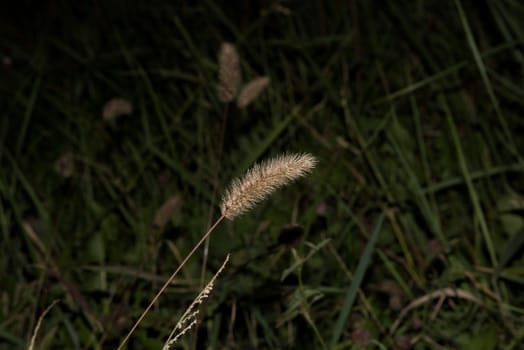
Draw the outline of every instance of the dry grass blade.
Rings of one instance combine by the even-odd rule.
[[[244,108],[256,99],[267,86],[269,85],[270,81],[269,77],[263,76],[265,77],[259,77],[254,79],[245,85],[240,92],[237,101],[237,106],[240,108]]]
[[[36,339],[37,336],[42,324],[43,320],[52,307],[54,307],[59,300],[54,300],[44,311],[41,315],[40,315],[33,333],[30,343],[28,347],[28,350],[33,350],[35,345]]]
[[[219,54],[219,88],[218,92],[220,100],[223,102],[231,102],[235,97],[241,81],[240,58],[234,45],[230,43],[224,42],[221,46]]]
[[[172,282],[182,268],[186,264],[189,259],[209,236],[218,225],[224,218],[222,215],[209,229],[203,236],[197,244],[193,247],[184,260],[180,263],[178,267],[166,281],[157,293],[149,304],[142,313],[131,329],[124,338],[117,349],[118,350],[123,349],[125,345],[133,333],[149,311]]]
[[[471,301],[476,303],[480,305],[484,305],[480,299],[470,292],[462,289],[456,288],[450,288],[446,288],[440,289],[420,297],[413,301],[403,309],[393,324],[390,330],[389,334],[393,335],[399,327],[400,323],[409,311],[434,299],[438,299],[451,298],[455,297]]]
[[[167,350],[171,348],[177,341],[180,337],[192,328],[197,322],[197,318],[199,310],[195,310],[204,300],[208,298],[210,294],[214,287],[215,282],[220,273],[222,272],[229,259],[230,255],[228,254],[225,260],[219,269],[212,278],[203,290],[199,294],[194,300],[181,317],[173,330],[170,335],[163,348],[163,350]]]
[[[224,194],[221,205],[222,215],[230,220],[247,211],[274,191],[297,178],[305,175],[316,165],[317,161],[312,155],[305,153],[303,154],[284,154],[259,164],[255,164],[242,178],[234,180]]]

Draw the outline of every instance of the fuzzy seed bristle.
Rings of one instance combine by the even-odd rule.
[[[284,154],[255,165],[241,178],[233,180],[222,198],[221,209],[222,215],[231,220],[250,209],[277,189],[298,178],[305,175],[310,172],[317,162],[316,158],[309,154],[304,153],[302,154]]]

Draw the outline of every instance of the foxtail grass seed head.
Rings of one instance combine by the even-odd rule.
[[[223,102],[230,102],[234,100],[238,89],[241,83],[240,58],[234,45],[225,41],[221,46],[219,54],[219,86],[218,91],[219,99]]]
[[[269,84],[270,80],[268,77],[264,76],[265,77],[259,77],[254,79],[245,85],[241,90],[237,99],[237,106],[240,108],[244,108],[256,99],[263,91]]]
[[[153,221],[153,226],[161,230],[163,230],[171,218],[174,214],[179,208],[181,204],[181,198],[178,194],[167,199],[162,205],[156,212]]]
[[[198,323],[199,312],[198,307],[201,304],[209,297],[215,285],[216,280],[225,267],[230,258],[230,254],[228,254],[225,260],[219,269],[204,288],[185,311],[177,323],[177,324],[171,333],[168,339],[164,345],[163,350],[169,350],[178,340],[182,336]]]
[[[74,175],[75,171],[75,164],[74,155],[71,153],[65,153],[59,158],[55,161],[54,166],[56,173],[57,173],[64,178],[69,178]]]
[[[221,204],[221,209],[222,215],[231,220],[252,208],[277,189],[300,177],[305,175],[310,172],[317,162],[316,158],[311,155],[306,153],[300,154],[284,154],[255,165],[241,178],[233,180],[223,196]]]
[[[130,115],[133,111],[133,105],[127,100],[123,98],[119,97],[115,97],[106,102],[102,110],[102,114],[103,120],[107,122],[112,121],[123,115]]]

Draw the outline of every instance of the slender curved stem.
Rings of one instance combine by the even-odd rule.
[[[201,239],[193,248],[183,261],[182,261],[178,267],[164,284],[159,291],[155,296],[128,333],[119,346],[116,350],[121,350],[124,346],[132,334],[136,329],[147,313],[152,307],[167,288],[172,282],[177,274],[195,252],[200,246],[209,236],[216,227],[224,218],[223,214],[209,229],[204,235]]]

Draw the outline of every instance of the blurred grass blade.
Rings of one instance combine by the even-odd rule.
[[[402,290],[410,299],[414,299],[414,295],[412,290],[409,286],[407,281],[403,278],[401,273],[396,267],[394,263],[385,253],[378,248],[377,253],[385,268],[398,284]]]
[[[466,38],[472,52],[474,59],[479,71],[487,92],[489,96],[501,125],[506,139],[509,142],[508,149],[516,153],[517,153],[515,144],[507,122],[506,121],[501,110],[500,105],[496,96],[492,85],[488,76],[487,71],[477,46],[467,19],[461,4],[460,0],[455,0],[456,5],[466,36]]]
[[[41,75],[38,75],[33,86],[27,105],[23,118],[21,127],[19,131],[18,140],[16,150],[16,155],[18,156],[21,154],[22,148],[26,140],[26,136],[37,98],[38,98],[38,94],[40,90],[41,80],[42,80]]]
[[[497,260],[493,241],[488,228],[487,222],[480,203],[479,195],[476,190],[466,161],[466,157],[463,151],[459,135],[452,115],[446,100],[441,96],[440,100],[441,104],[444,108],[453,141],[455,147],[460,168],[464,177],[468,190],[474,211],[476,220],[478,220],[485,244],[488,251],[491,263],[493,267],[497,266]]]
[[[259,146],[252,151],[250,153],[246,158],[246,161],[242,164],[240,168],[243,171],[248,168],[258,160],[260,156],[266,152],[280,135],[285,131],[287,127],[299,113],[301,107],[295,107],[290,114],[274,125],[270,133],[260,142]]]
[[[25,344],[24,340],[12,334],[8,331],[7,332],[4,328],[0,328],[0,343],[4,346],[5,346],[10,343],[15,347],[19,348],[23,348]]]
[[[306,257],[297,261],[291,266],[285,270],[283,272],[281,276],[280,281],[284,281],[288,275],[294,271],[299,267],[301,266],[328,243],[332,240],[330,239],[326,239],[324,240],[318,244],[313,246],[311,250]]]
[[[511,342],[508,346],[503,349],[508,350],[518,349],[520,343],[522,346],[522,341],[524,337],[524,326],[522,326],[518,331],[518,333],[514,336],[512,341]]]
[[[499,262],[496,269],[495,274],[497,278],[501,270],[506,267],[510,260],[512,260],[515,256],[524,246],[524,227],[523,227],[509,239],[504,246],[501,253]]]
[[[371,259],[372,254],[380,232],[385,216],[385,212],[382,212],[378,219],[377,223],[368,243],[360,260],[358,265],[352,282],[346,294],[346,298],[338,319],[336,323],[334,332],[331,341],[331,347],[334,347],[338,341],[342,333],[347,321],[359,288],[363,280],[366,271]]]

